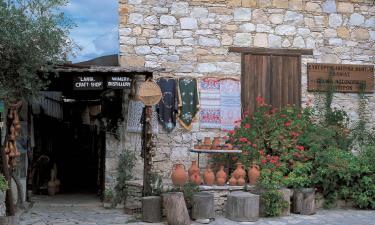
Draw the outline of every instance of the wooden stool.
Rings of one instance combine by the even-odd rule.
[[[210,193],[206,192],[198,192],[200,193],[195,193],[193,196],[192,203],[193,207],[192,208],[192,218],[196,220],[199,219],[212,219],[215,217],[214,202],[214,195]]]
[[[227,218],[234,221],[241,222],[250,222],[258,220],[259,214],[259,195],[251,194],[247,192],[237,191],[239,192],[233,192],[229,194],[227,198],[226,211],[226,218]]]
[[[142,221],[146,222],[155,223],[160,222],[161,220],[161,197],[157,196],[150,196],[146,197],[143,197],[142,200]]]

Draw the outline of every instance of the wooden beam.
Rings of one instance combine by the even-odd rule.
[[[247,53],[251,54],[255,54],[274,55],[313,55],[313,50],[311,49],[279,49],[267,48],[247,47],[229,47],[229,52]]]

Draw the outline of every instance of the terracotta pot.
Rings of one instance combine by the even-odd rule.
[[[49,181],[48,184],[48,193],[50,196],[54,196],[56,193],[56,185],[54,181]]]
[[[195,184],[198,185],[199,185],[203,182],[202,181],[201,177],[199,173],[193,173],[190,177],[190,181]]]
[[[215,180],[215,176],[210,167],[211,166],[207,166],[207,170],[206,168],[203,178],[204,178],[204,183],[209,186],[212,186],[214,184]]]
[[[259,176],[260,176],[259,167],[258,165],[254,164],[252,164],[248,172],[249,182],[251,185],[255,185]]]
[[[237,167],[235,171],[233,172],[233,176],[238,180],[240,177],[245,178],[246,174],[246,172],[243,168],[243,167],[242,163],[237,163]]]
[[[189,169],[188,168],[188,173],[189,177],[195,173],[198,173],[199,175],[200,171],[200,170],[196,163],[197,162],[193,160],[191,165]]]
[[[237,184],[237,180],[232,176],[229,180],[229,184],[232,186],[236,186]]]
[[[227,179],[227,175],[225,171],[224,170],[224,166],[221,165],[219,171],[216,173],[217,183],[219,183],[219,179],[223,179],[225,181],[223,182],[224,184]]]
[[[187,174],[186,176],[185,168],[183,164],[175,164],[172,169],[172,174],[171,176],[172,182],[174,185],[181,186],[185,184],[187,179]]]
[[[214,146],[220,146],[220,137],[214,137],[214,140],[212,144]]]
[[[242,177],[241,177],[237,180],[237,184],[240,186],[243,186],[246,182],[244,178]]]
[[[211,138],[209,137],[205,137],[204,140],[204,145],[211,145]]]
[[[216,181],[217,185],[220,186],[224,186],[225,184],[225,179],[223,178],[217,178]]]
[[[56,189],[56,193],[59,193],[60,191],[60,185],[61,183],[59,179],[56,179],[55,181]]]

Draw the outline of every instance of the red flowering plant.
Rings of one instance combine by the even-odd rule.
[[[301,109],[296,107],[290,106],[284,107],[279,109],[265,103],[265,99],[261,97],[256,97],[257,107],[253,115],[245,115],[237,128],[228,135],[229,139],[234,145],[238,145],[243,151],[242,156],[238,159],[247,165],[253,162],[257,163],[262,169],[266,169],[271,172],[278,171],[283,175],[287,175],[294,165],[296,161],[301,162],[307,161],[312,158],[303,144],[299,142],[299,138],[304,132],[311,122],[310,118],[311,112],[310,108]]]

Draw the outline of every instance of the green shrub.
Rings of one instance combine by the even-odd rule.
[[[0,191],[5,192],[8,188],[8,184],[5,178],[1,173],[0,176]]]
[[[279,216],[282,214],[283,210],[287,208],[288,207],[288,203],[283,199],[283,194],[276,190],[269,190],[262,194],[261,195],[261,200],[260,198],[261,203],[264,207],[264,212],[266,216],[274,217],[275,216]]]

